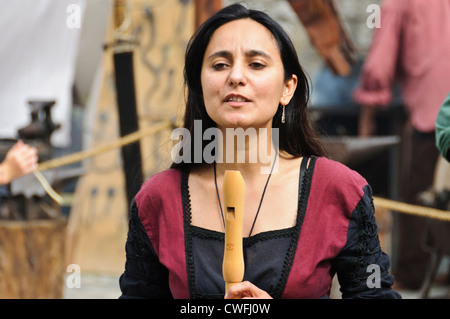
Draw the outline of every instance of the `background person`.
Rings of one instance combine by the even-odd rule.
[[[439,111],[436,121],[436,145],[442,156],[450,162],[450,91],[442,105]]]
[[[438,110],[450,88],[448,77],[450,70],[450,42],[445,40],[450,38],[450,0],[434,1],[410,0],[384,0],[381,9],[381,27],[376,29],[370,49],[362,68],[359,87],[354,92],[354,100],[361,105],[359,124],[359,136],[370,136],[374,134],[376,109],[388,107],[392,100],[392,87],[397,79],[400,83],[402,96],[407,115],[406,123],[403,129],[399,171],[400,200],[413,204],[420,204],[418,194],[430,188],[432,184],[436,163],[439,155],[435,145],[435,123]],[[424,218],[398,213],[395,234],[398,244],[394,249],[396,258],[393,269],[399,285],[406,289],[418,289],[422,284],[427,267],[428,254],[421,249]]]
[[[37,168],[38,159],[37,150],[36,148],[24,143],[23,141],[19,140],[7,153],[4,159],[0,164],[0,185],[9,184],[12,180],[32,172]]]

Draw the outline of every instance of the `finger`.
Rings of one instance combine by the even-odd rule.
[[[240,296],[244,295],[247,296],[251,296],[253,295],[252,290],[257,287],[247,281],[243,281],[245,282],[242,282],[232,286],[227,292],[225,296],[225,299],[231,299],[237,297],[235,296]]]
[[[16,142],[11,149],[16,149],[21,147],[26,144],[21,140],[17,140]]]
[[[37,167],[37,161],[30,161],[26,163],[22,170],[23,170],[24,173],[29,173],[34,171]]]
[[[23,148],[18,150],[14,153],[18,161],[19,160],[25,161],[28,160],[34,160],[37,156],[37,149],[33,147],[28,146],[24,146]]]

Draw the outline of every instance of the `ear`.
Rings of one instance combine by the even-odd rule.
[[[286,105],[289,103],[293,96],[296,89],[298,80],[296,75],[294,74],[293,73],[292,77],[285,82],[285,85],[282,96],[280,100],[280,104],[282,105]]]

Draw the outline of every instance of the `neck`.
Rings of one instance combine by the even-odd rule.
[[[257,129],[251,128],[244,130],[240,128],[236,129],[231,129],[221,129],[222,134],[222,138],[219,142],[217,162],[217,170],[218,174],[222,174],[227,170],[239,170],[244,177],[249,177],[257,175],[268,175],[271,171],[275,172],[278,166],[278,151],[273,142],[273,138],[278,136],[272,136],[272,129]]]

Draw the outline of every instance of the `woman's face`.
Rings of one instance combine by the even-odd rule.
[[[294,74],[288,81],[284,80],[284,69],[277,43],[272,34],[262,25],[250,19],[243,19],[226,23],[215,31],[206,49],[202,64],[201,81],[204,101],[207,113],[212,118],[219,128],[234,127],[246,128],[251,127],[259,128],[264,127],[271,128],[273,118],[280,104],[288,104],[294,93],[298,81]]]

